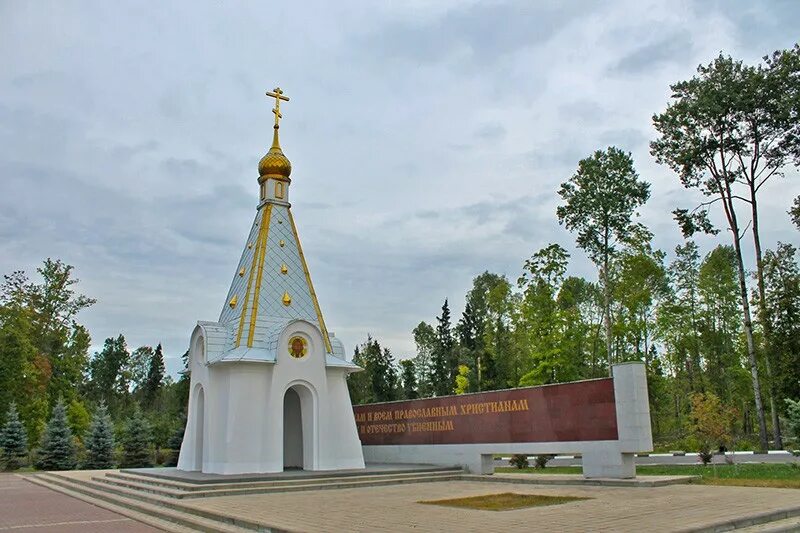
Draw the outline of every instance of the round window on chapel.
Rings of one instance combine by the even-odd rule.
[[[308,351],[308,343],[304,337],[298,336],[294,336],[289,339],[288,346],[288,352],[291,357],[298,359],[305,357]]]

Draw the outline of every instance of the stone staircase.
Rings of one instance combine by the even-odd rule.
[[[242,517],[205,510],[198,499],[213,497],[275,493],[282,492],[370,487],[399,484],[459,480],[464,472],[457,468],[436,469],[407,470],[400,472],[376,472],[359,475],[304,478],[300,477],[259,481],[244,481],[213,483],[190,483],[127,471],[79,471],[42,473],[25,476],[29,481],[92,503],[164,530],[180,532],[190,531],[227,532],[254,531],[283,531],[266,524],[252,521]]]

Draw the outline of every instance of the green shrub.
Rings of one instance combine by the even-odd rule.
[[[179,450],[173,449],[163,449],[163,451],[165,458],[163,462],[163,466],[168,467],[176,467],[178,462],[179,456]]]
[[[752,439],[748,437],[742,437],[742,438],[734,440],[732,448],[734,450],[745,451],[758,450],[759,446],[757,442]]]
[[[552,459],[553,455],[548,455],[540,454],[535,457],[534,462],[534,467],[537,469],[544,469],[547,463]]]
[[[516,468],[520,469],[529,468],[529,462],[526,454],[513,454],[509,461],[510,466],[516,467]]]
[[[732,439],[731,428],[737,415],[736,410],[722,403],[718,396],[710,392],[705,393],[695,393],[690,395],[691,408],[689,426],[692,436],[697,440],[699,445],[696,449],[701,453],[701,460],[706,464],[711,461],[703,459],[704,455],[723,446],[730,446]]]
[[[713,454],[711,451],[707,450],[701,450],[698,452],[698,456],[703,465],[707,465],[710,464],[713,458]]]
[[[155,461],[156,465],[169,466],[176,466],[168,463],[171,463],[171,458],[173,454],[173,450],[166,448],[158,448],[155,452]]]

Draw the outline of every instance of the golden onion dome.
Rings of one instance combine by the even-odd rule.
[[[260,160],[258,168],[260,178],[277,177],[289,178],[291,171],[291,163],[283,153],[280,147],[278,137],[278,127],[275,125],[274,130],[273,142],[267,154]]]

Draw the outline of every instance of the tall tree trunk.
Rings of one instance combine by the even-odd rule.
[[[604,313],[604,321],[606,348],[609,376],[613,376],[612,365],[612,339],[610,310],[611,304],[611,300],[609,282],[608,278],[609,274],[608,270],[609,266],[608,249],[608,231],[606,228],[605,232],[604,243],[605,251],[603,259],[603,264],[601,276],[603,285]]]
[[[741,241],[741,236],[729,186],[724,201],[725,201],[730,228],[733,233],[733,238],[741,300],[743,309],[743,321],[748,353],[748,358],[754,395],[754,399],[759,429],[760,450],[767,450],[769,445],[758,370],[755,345],[752,328],[752,321],[746,283],[746,275],[742,258]]]
[[[700,368],[700,335],[697,316],[696,301],[696,295],[693,288],[691,298],[691,323],[693,335],[692,341],[693,350],[689,357],[690,357],[690,368]],[[695,390],[693,387],[692,389],[693,393]],[[703,389],[702,385],[699,389]]]
[[[611,329],[610,306],[610,297],[606,288],[604,291],[604,308],[605,306],[604,318],[605,340],[609,373],[609,377],[613,375],[612,370],[612,338]]]
[[[764,358],[767,375],[767,390],[769,399],[772,421],[774,445],[779,449],[783,448],[780,424],[774,394],[774,387],[770,360],[772,347],[771,320],[767,310],[766,302],[762,255],[760,240],[757,199],[754,181],[749,181],[750,189],[752,217],[752,232],[756,257],[758,296],[758,316],[762,326],[764,337]]]
[[[754,399],[759,430],[760,449],[764,451],[768,450],[769,445],[758,370],[755,345],[752,328],[752,319],[747,291],[746,276],[742,255],[741,242],[743,235],[739,228],[731,184],[733,180],[729,177],[726,158],[724,136],[720,134],[720,146],[721,172],[714,176],[728,223],[729,229],[732,233],[743,314],[743,324],[745,333]]]

